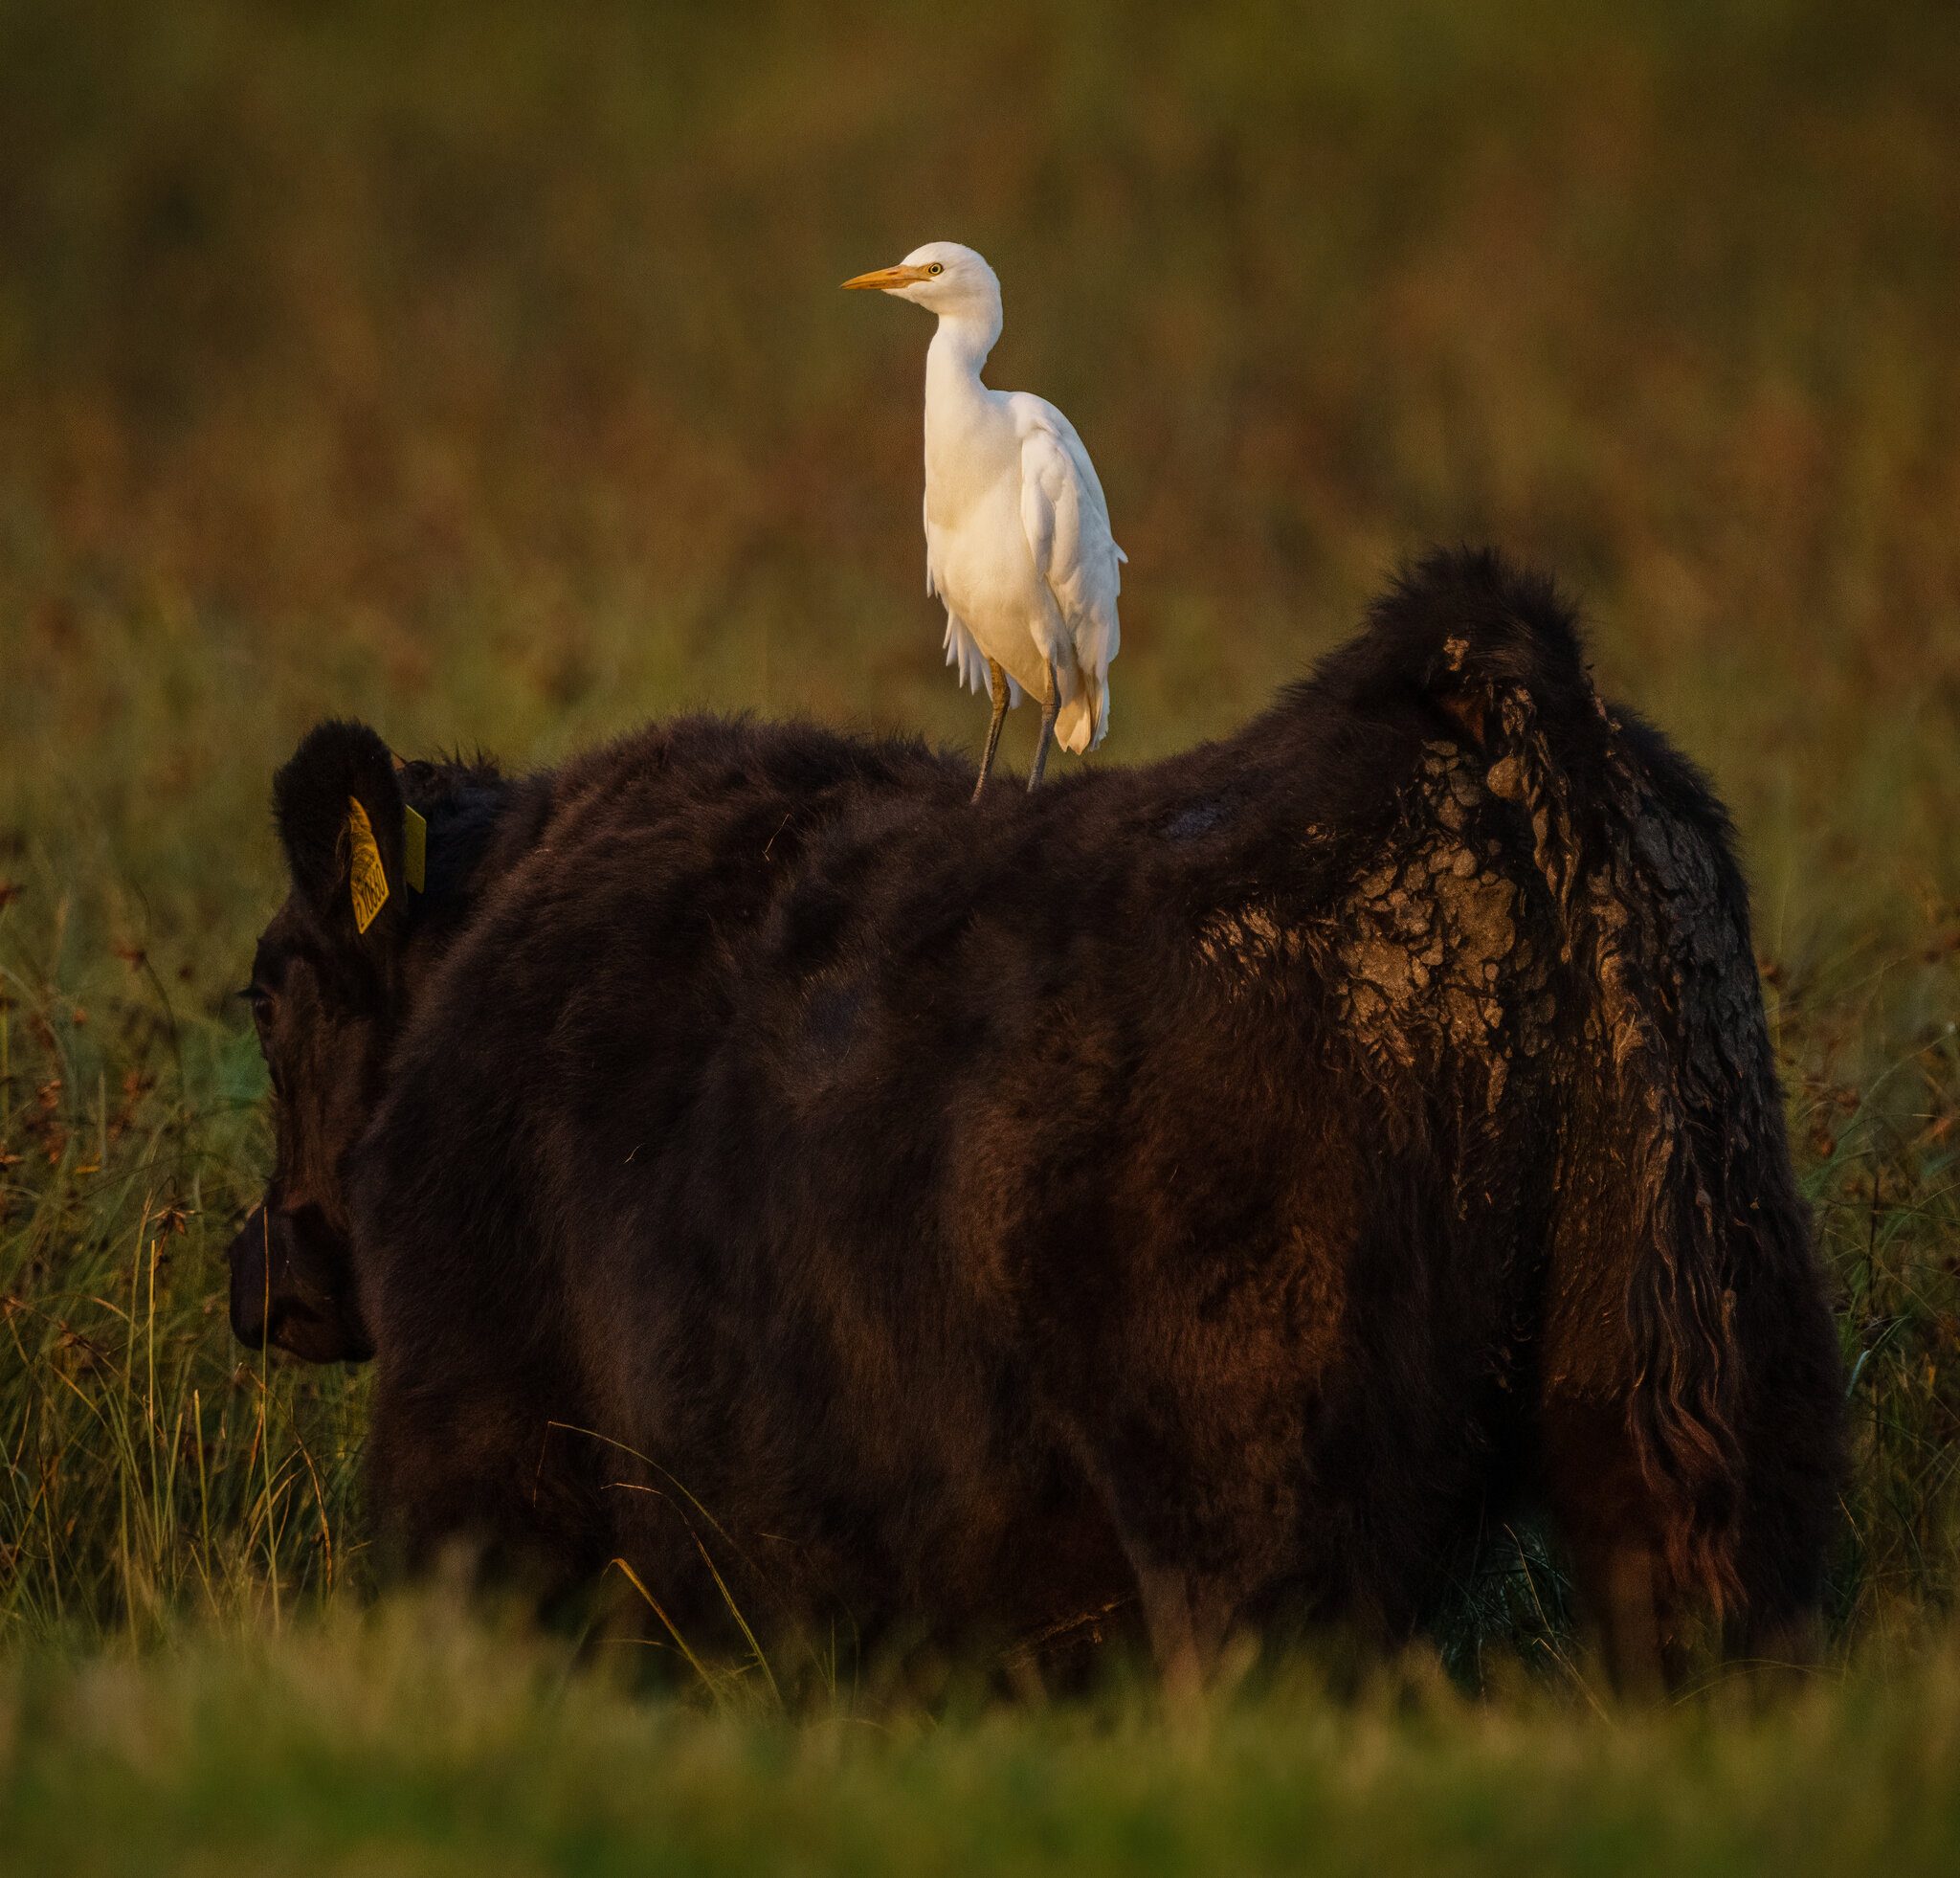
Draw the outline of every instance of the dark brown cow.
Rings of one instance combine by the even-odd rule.
[[[370,1472],[377,1515],[412,1557],[459,1538],[586,1576],[621,1557],[680,1626],[706,1625],[726,1601],[783,1624],[848,1616],[864,1635],[1010,1633],[1133,1598],[1168,1674],[1194,1676],[1229,1629],[1285,1608],[1394,1636],[1417,1619],[1459,1536],[1502,1501],[1549,1504],[1622,1677],[1651,1678],[1685,1621],[1713,1612],[1747,1649],[1788,1640],[1815,1609],[1839,1460],[1839,1361],[1792,1171],[1727,825],[1702,780],[1656,733],[1594,694],[1565,606],[1487,553],[1434,556],[1378,605],[1367,629],[1234,738],[1162,762],[969,802],[971,770],[914,746],[701,719],[666,724],[538,776],[392,761],[364,726],[321,726],[277,779],[294,891],[259,944],[255,996],[279,1115],[276,1174],[233,1252],[235,1329],[312,1358],[377,1356]],[[426,879],[404,882],[408,809],[426,821]]]

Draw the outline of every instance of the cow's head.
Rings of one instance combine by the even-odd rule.
[[[247,994],[272,1083],[277,1155],[265,1194],[230,1247],[232,1327],[239,1340],[256,1349],[268,1343],[309,1361],[363,1360],[374,1348],[357,1298],[345,1174],[347,1156],[374,1112],[387,1049],[404,1016],[429,866],[429,827],[404,793],[405,778],[442,794],[442,818],[454,819],[454,772],[399,769],[380,737],[364,724],[330,722],[315,727],[274,780],[275,815],[290,875],[291,892],[258,941]]]

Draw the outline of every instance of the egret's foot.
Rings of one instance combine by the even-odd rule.
[[[1027,786],[1031,794],[1043,779],[1047,755],[1053,740],[1054,729],[1058,711],[1058,678],[1052,660],[1047,664],[1048,695],[1044,702],[1036,749]]]
[[[978,775],[971,801],[977,803],[980,799],[992,767],[1010,697],[1009,685],[1004,670],[998,662],[989,659],[988,665],[992,711]]]

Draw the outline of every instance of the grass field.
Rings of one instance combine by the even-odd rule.
[[[1953,1870],[1960,1846],[1960,19],[1949,5],[1706,0],[1105,7],[1074,0],[967,10],[307,5],[17,0],[0,18],[0,1867],[32,1871],[1163,1868]],[[228,996],[281,888],[265,806],[270,771],[320,713],[364,713],[402,750],[463,744],[528,765],[687,704],[796,712],[977,745],[985,713],[943,674],[917,520],[923,316],[834,288],[934,235],[974,242],[1003,274],[1009,320],[992,376],[1055,397],[1094,449],[1130,561],[1108,762],[1136,761],[1234,725],[1344,633],[1397,555],[1435,538],[1490,537],[1556,570],[1585,597],[1602,682],[1659,719],[1713,773],[1743,831],[1771,1016],[1850,1365],[1856,1451],[1823,1669],[1780,1704],[1715,1687],[1656,1715],[1612,1715],[1563,1621],[1559,1565],[1530,1535],[1464,1594],[1447,1635],[1356,1688],[1313,1653],[1265,1664],[1207,1720],[1169,1730],[1134,1687],[1044,1709],[845,1687],[776,1714],[753,1679],[645,1681],[431,1599],[371,1599],[358,1493],[361,1380],[240,1359],[225,1330],[222,1248],[263,1176],[270,1141],[250,1023]]]

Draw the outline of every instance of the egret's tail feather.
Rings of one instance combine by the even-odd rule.
[[[1057,718],[1055,733],[1057,744],[1065,750],[1077,755],[1099,747],[1107,731],[1109,711],[1107,682],[1085,686],[1060,707]]]

